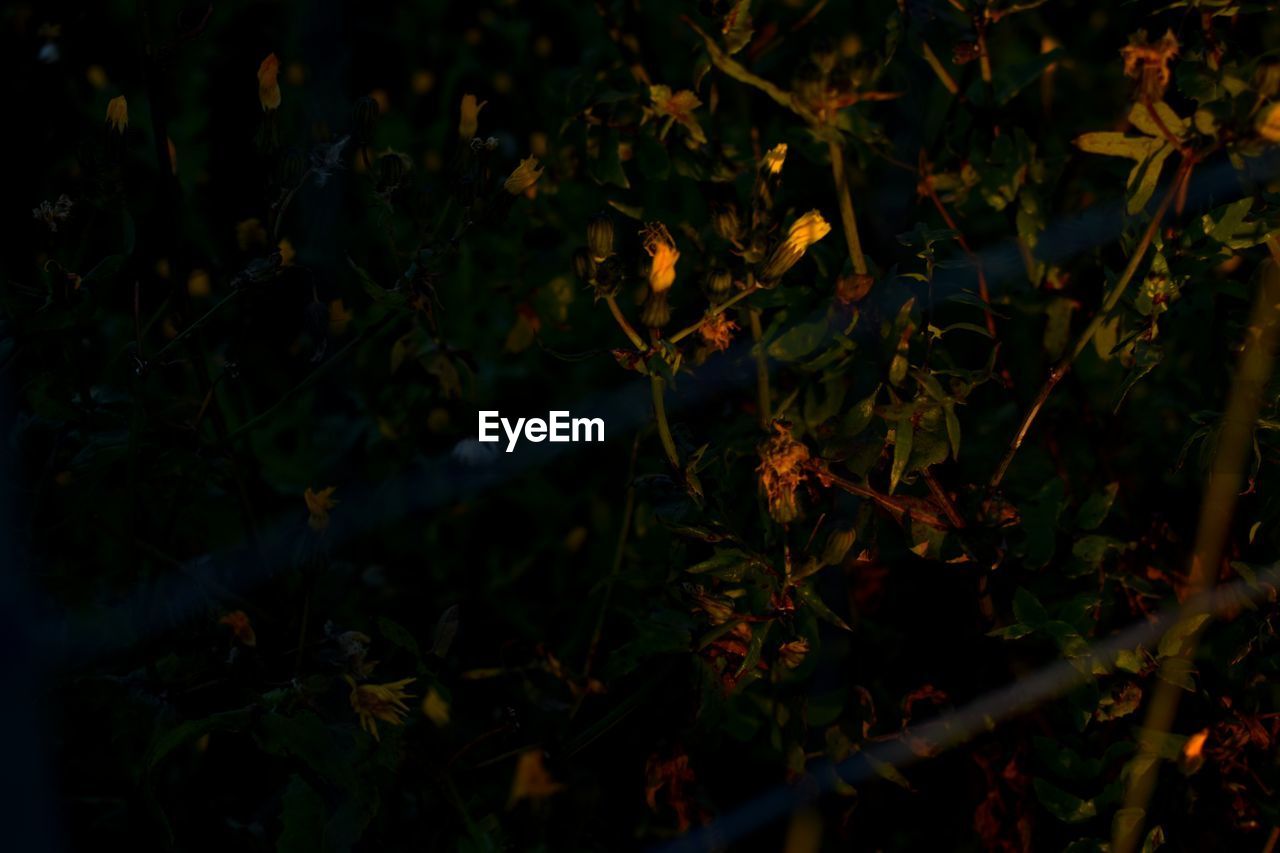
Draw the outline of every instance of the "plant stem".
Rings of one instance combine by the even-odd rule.
[[[922,42],[922,49],[923,57],[938,77],[946,89],[954,96],[959,96],[959,87],[952,75],[948,72],[927,42]]]
[[[1106,295],[1101,306],[1081,334],[1072,348],[1052,370],[1023,419],[1009,447],[992,477],[989,486],[992,490],[999,486],[1031,427],[1054,388],[1070,370],[1074,362],[1089,344],[1110,312],[1120,301],[1136,273],[1170,206],[1190,174],[1194,162],[1190,157],[1182,162],[1170,187],[1130,257],[1129,261],[1120,278]]]
[[[763,289],[758,286],[753,285],[735,294],[722,302],[712,306],[704,315],[703,319],[685,328],[670,336],[667,340],[672,344],[677,343],[698,330],[706,319],[718,315],[747,297]]]
[[[625,318],[614,296],[608,295],[605,300],[615,320],[621,329],[635,347],[643,353],[647,348],[642,338]]]
[[[862,250],[857,228],[856,216],[854,211],[845,168],[843,149],[836,141],[828,141],[828,150],[831,162],[833,179],[837,196],[844,233],[854,271],[860,275],[866,275],[868,271],[866,260]]]
[[[761,314],[760,309],[748,308],[749,321],[755,348],[758,405],[761,425],[763,429],[768,430],[773,420],[767,356],[763,346],[763,332],[760,318]]]
[[[670,463],[676,471],[682,470],[678,452],[671,432],[666,413],[664,397],[665,391],[665,381],[661,375],[650,373],[650,381],[655,418],[662,445]]]

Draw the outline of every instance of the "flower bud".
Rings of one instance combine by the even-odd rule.
[[[727,268],[721,267],[715,267],[707,274],[706,284],[708,292],[714,297],[722,297],[729,292],[732,286],[732,274]]]
[[[840,564],[856,540],[856,532],[852,529],[838,529],[829,534],[823,553],[822,560],[825,565],[832,566]]]
[[[575,274],[585,283],[592,284],[596,271],[596,266],[587,248],[580,248],[574,251],[572,262]]]
[[[536,184],[542,174],[542,170],[536,157],[530,157],[521,161],[518,167],[504,182],[504,188],[506,192],[514,196],[522,195]]]
[[[799,261],[809,247],[829,233],[831,228],[818,211],[813,210],[803,215],[792,224],[784,241],[776,248],[765,263],[759,277],[764,284],[774,284]]]
[[[651,290],[642,307],[640,317],[642,324],[648,328],[660,329],[670,321],[671,315],[667,290],[655,291]]]
[[[737,243],[741,236],[741,222],[736,205],[728,204],[724,205],[716,205],[712,212],[712,222],[715,233],[724,240]]]
[[[409,165],[407,156],[394,152],[389,152],[380,156],[377,162],[378,166],[378,181],[380,189],[385,190],[394,189],[403,182]]]
[[[592,217],[589,221],[587,227],[587,243],[592,259],[598,263],[602,262],[613,254],[614,232],[613,224],[608,214],[601,212]]]
[[[365,146],[371,144],[380,112],[379,103],[372,97],[367,95],[358,99],[353,107],[352,118],[352,136],[357,146]]]

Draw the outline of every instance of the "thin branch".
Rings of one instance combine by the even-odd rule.
[[[858,275],[868,275],[868,269],[861,245],[844,162],[844,150],[835,140],[828,140],[828,151],[831,161],[833,180],[838,201],[844,233],[854,270]]]
[[[651,392],[656,422],[661,442],[670,463],[678,473],[682,468],[678,452],[670,428],[665,409],[665,381],[662,376],[651,372],[650,376]]]
[[[761,427],[767,431],[773,421],[771,395],[768,367],[768,358],[763,345],[763,332],[760,318],[761,314],[760,310],[755,308],[748,308],[747,313],[754,343],[754,350],[756,362],[757,384],[757,397]]]
[[[620,328],[638,351],[645,352],[647,348],[642,338],[624,316],[614,296],[608,295],[604,297],[612,315]]]

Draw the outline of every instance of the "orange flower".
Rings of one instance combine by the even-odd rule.
[[[726,351],[732,342],[732,334],[739,327],[722,312],[719,312],[706,317],[698,329],[700,336],[710,349],[714,351]]]
[[[478,128],[478,113],[488,102],[478,102],[475,94],[464,94],[461,104],[459,127],[459,134],[462,139],[469,140],[477,135]]]
[[[109,101],[106,114],[106,120],[116,132],[123,134],[129,125],[127,99],[122,95],[114,98]]]
[[[257,73],[259,85],[259,97],[263,112],[278,109],[281,103],[281,93],[278,83],[279,60],[275,54],[271,53],[261,63]]]
[[[565,786],[554,781],[545,766],[542,752],[538,750],[527,750],[520,755],[514,776],[508,803],[508,809],[522,799],[542,800],[562,790]]]
[[[783,167],[787,153],[788,147],[786,143],[780,143],[768,151],[764,158],[763,165],[766,171],[773,175],[779,174]]]
[[[694,141],[700,145],[708,140],[692,112],[702,104],[691,90],[682,90],[674,93],[668,85],[652,85],[649,91],[650,98],[656,113],[678,123],[687,130]]]
[[[304,493],[304,498],[309,514],[309,525],[315,532],[321,532],[328,528],[330,522],[329,511],[336,506],[337,502],[332,496],[336,490],[336,487],[330,486],[317,492],[307,487]]]
[[[235,639],[246,647],[256,647],[256,636],[248,615],[239,609],[226,614],[219,619],[219,623],[230,627]]]
[[[349,699],[351,706],[358,717],[362,728],[373,736],[375,740],[380,740],[377,724],[378,719],[393,725],[401,725],[409,709],[403,700],[413,697],[404,691],[405,687],[417,679],[411,678],[384,684],[358,684],[349,676],[343,676],[351,688]]]
[[[675,267],[680,255],[667,228],[662,223],[649,223],[642,233],[645,251],[651,256],[652,260],[649,276],[650,287],[653,293],[660,293],[666,291],[673,285],[675,277]]]
[[[786,523],[795,519],[800,514],[797,491],[804,479],[811,454],[805,445],[793,438],[788,427],[777,421],[773,427],[776,434],[760,447],[761,463],[757,470],[760,475],[760,484],[768,501],[770,514],[778,523]]]

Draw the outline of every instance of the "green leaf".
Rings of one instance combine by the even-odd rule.
[[[795,361],[805,357],[815,350],[828,337],[828,326],[824,320],[797,324],[786,331],[768,346],[767,351],[771,357],[781,361]]]
[[[1150,105],[1150,110],[1146,103],[1136,103],[1131,109],[1128,117],[1130,122],[1143,133],[1149,136],[1164,139],[1166,130],[1179,140],[1186,135],[1190,128],[1191,122],[1178,116],[1165,102],[1161,101]]]
[[[1038,799],[1053,816],[1066,823],[1079,823],[1097,816],[1097,808],[1093,800],[1084,800],[1061,789],[1046,780],[1036,777],[1032,782]]]
[[[293,774],[282,797],[282,830],[276,844],[276,853],[313,853],[324,849],[323,836],[326,813],[324,801],[299,775]]]
[[[899,418],[895,427],[894,454],[891,470],[889,489],[890,494],[894,492],[902,477],[906,472],[911,455],[915,429],[914,424],[914,407],[907,407]]]
[[[1131,193],[1126,208],[1129,215],[1135,215],[1145,208],[1156,188],[1166,159],[1175,150],[1167,144],[1156,149],[1151,156],[1134,168],[1129,175],[1128,184]]]
[[[1039,628],[1047,624],[1050,620],[1048,611],[1035,596],[1023,587],[1019,587],[1015,592],[1012,605],[1013,613],[1019,622],[1033,629]]]
[[[1158,657],[1165,658],[1179,654],[1186,642],[1194,636],[1210,618],[1210,614],[1200,613],[1180,620],[1163,635],[1158,645],[1157,652]]]
[[[420,651],[418,643],[409,631],[395,621],[380,615],[377,619],[378,628],[383,637],[393,644],[411,653],[415,659],[420,658]]]
[[[1141,162],[1147,160],[1155,150],[1164,145],[1163,141],[1144,137],[1135,137],[1116,132],[1095,132],[1083,134],[1074,141],[1078,148],[1086,152],[1108,156],[1126,157]]]
[[[844,630],[851,631],[850,626],[824,603],[810,583],[796,585],[797,598],[819,618]]]
[[[148,747],[144,765],[149,769],[153,768],[178,747],[203,735],[220,730],[240,730],[249,724],[251,717],[251,707],[222,712],[203,718],[184,722],[157,735]]]
[[[1107,485],[1103,491],[1092,494],[1081,506],[1077,514],[1076,521],[1077,528],[1084,530],[1092,530],[1100,526],[1110,512],[1118,493],[1119,483],[1114,482]]]

